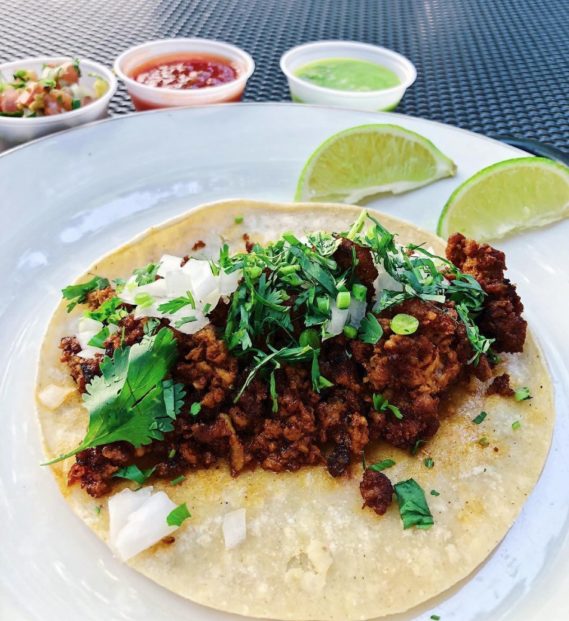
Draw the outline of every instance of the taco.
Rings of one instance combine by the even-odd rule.
[[[63,293],[65,298],[52,317],[41,352],[37,388],[37,406],[47,459],[66,500],[85,523],[132,567],[177,594],[217,609],[245,615],[283,619],[365,619],[404,611],[451,587],[483,562],[509,529],[540,474],[549,448],[554,420],[551,383],[544,360],[522,316],[523,306],[514,286],[504,277],[505,256],[494,248],[454,235],[448,243],[401,220],[352,207],[318,204],[276,204],[235,200],[207,205],[150,230],[100,260]]]

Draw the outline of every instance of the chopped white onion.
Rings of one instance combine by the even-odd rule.
[[[94,358],[97,354],[105,355],[105,349],[89,346],[79,351],[77,356],[84,359],[89,359]]]
[[[357,300],[352,297],[350,304],[349,311],[349,324],[354,327],[359,328],[362,321],[366,314],[367,308],[367,304],[365,300]]]
[[[127,560],[155,544],[179,528],[167,525],[167,518],[176,505],[164,491],[145,496],[141,501],[137,498],[128,497],[123,504],[119,501],[118,514],[115,518],[113,527],[113,511],[117,511],[117,506],[111,504],[116,495],[109,500],[109,512],[111,523],[110,534],[111,544],[123,561]],[[141,492],[131,492],[131,494],[138,494]]]
[[[247,535],[246,524],[246,509],[242,508],[229,512],[224,516],[222,526],[224,541],[226,549],[230,549],[234,548],[244,541]]]
[[[380,266],[378,266],[379,275],[376,279],[373,284],[375,289],[376,294],[374,299],[379,299],[383,290],[386,290],[400,292],[404,290],[403,284],[394,279],[391,275]]]
[[[128,523],[128,516],[142,506],[145,501],[151,496],[153,489],[152,485],[142,488],[135,492],[129,489],[125,489],[120,492],[113,495],[109,498],[108,505],[110,526],[109,527],[109,534],[111,543],[114,544],[119,532]]]
[[[53,384],[51,384],[38,393],[38,399],[47,407],[52,410],[53,410],[59,407],[71,393],[75,392],[74,387],[64,387]]]
[[[91,332],[95,334],[102,330],[105,325],[101,322],[93,319],[89,317],[80,317],[78,324],[78,332]]]
[[[166,295],[171,298],[182,297],[186,296],[188,291],[192,291],[192,280],[191,275],[179,269],[177,270],[172,270],[167,273],[164,278],[166,285]]]
[[[326,328],[326,332],[333,336],[341,334],[346,323],[348,319],[349,313],[349,308],[345,309],[338,309],[334,301],[331,305],[331,318],[328,322]]]
[[[222,296],[226,296],[230,295],[237,289],[239,281],[242,275],[242,271],[240,269],[230,273],[227,273],[222,270],[220,273],[219,289]]]
[[[173,271],[177,271],[181,269],[181,263],[183,259],[179,257],[172,255],[163,255],[160,260],[160,264],[157,273],[158,276],[165,277],[169,272]]]

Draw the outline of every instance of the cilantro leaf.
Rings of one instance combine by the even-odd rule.
[[[126,309],[122,307],[123,303],[121,299],[115,296],[106,300],[95,310],[87,311],[85,315],[95,320],[108,323],[118,324],[120,320],[128,315]]]
[[[169,513],[166,519],[168,526],[180,526],[187,519],[191,517],[191,515],[187,507],[187,503],[183,503],[178,506]]]
[[[93,291],[103,289],[109,286],[109,280],[96,276],[87,282],[75,285],[70,285],[62,289],[62,294],[65,299],[70,300],[70,302],[67,306],[67,312],[71,312],[76,305],[85,302],[89,293]]]
[[[190,414],[193,416],[197,416],[200,412],[202,408],[201,403],[199,402],[195,402],[191,404],[190,410]]]
[[[190,291],[187,291],[186,296],[178,297],[168,301],[158,306],[158,311],[165,313],[175,313],[185,306],[190,305],[193,310],[196,306],[194,298]]]
[[[136,447],[148,444],[154,439],[162,440],[165,432],[173,429],[172,421],[180,407],[183,391],[182,387],[174,387],[164,380],[176,357],[177,346],[172,332],[164,327],[155,336],[143,338],[141,342],[130,347],[116,349],[112,358],[106,356],[100,365],[101,375],[94,378],[87,386],[87,391],[82,397],[89,414],[89,422],[86,436],[76,449],[49,462],[54,463],[89,448],[118,441],[125,441]]]
[[[427,503],[423,489],[412,478],[405,481],[400,482],[394,485],[394,489],[398,502],[400,514],[403,524],[403,528],[407,529],[414,526],[424,529],[430,528],[435,523]]]
[[[403,419],[403,415],[399,408],[394,405],[390,404],[388,400],[380,394],[374,393],[372,396],[373,406],[376,411],[380,412],[389,409],[398,420]]]
[[[373,464],[368,467],[371,470],[378,472],[380,472],[395,465],[397,463],[393,460],[388,458],[383,460],[382,460]]]
[[[183,475],[181,475],[177,477],[170,481],[170,483],[172,486],[176,486],[180,484],[184,481],[186,477]]]
[[[368,313],[361,322],[358,335],[359,338],[362,342],[370,344],[376,344],[381,338],[383,334],[383,330],[376,317],[372,313]]]
[[[129,465],[129,466],[121,468],[113,475],[113,477],[124,478],[135,482],[142,485],[151,477],[156,467],[153,467],[148,469],[142,470],[136,465]]]
[[[160,264],[156,263],[150,263],[142,268],[138,268],[134,270],[135,279],[138,286],[149,284],[155,281]]]
[[[107,339],[110,335],[109,327],[105,326],[105,327],[91,338],[88,343],[89,346],[100,348],[104,348],[104,344]]]
[[[184,398],[186,395],[183,384],[174,384],[173,380],[169,379],[162,382],[164,403],[167,416],[174,420],[180,412],[182,407]]]

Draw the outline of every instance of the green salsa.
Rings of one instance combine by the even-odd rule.
[[[328,58],[306,64],[295,71],[295,75],[300,78],[322,87],[346,91],[370,91],[386,89],[401,84],[398,76],[391,70],[381,65],[371,62],[346,58]]]

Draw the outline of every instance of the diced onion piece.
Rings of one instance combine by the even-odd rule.
[[[102,322],[93,319],[89,317],[80,317],[78,324],[78,332],[91,332],[95,334],[99,332],[103,329],[104,325]]]
[[[225,296],[230,295],[237,289],[240,278],[241,280],[242,273],[240,269],[230,273],[227,273],[222,270],[220,273],[220,277],[219,286],[220,294]]]
[[[222,527],[225,545],[226,549],[230,549],[234,548],[244,541],[247,535],[246,524],[246,509],[242,508],[230,512],[225,515],[223,519]]]
[[[383,290],[386,290],[399,292],[403,291],[404,288],[402,284],[396,280],[386,271],[382,267],[378,267],[379,274],[373,284],[376,292],[375,299],[379,299]]]
[[[142,488],[135,492],[129,489],[125,489],[120,492],[113,495],[109,498],[108,505],[110,526],[109,531],[110,541],[113,546],[120,530],[127,524],[129,515],[141,507],[147,499],[149,499],[153,490],[153,486],[148,486]]]
[[[169,526],[166,518],[177,505],[169,498],[165,492],[160,491],[145,499],[141,505],[127,515],[126,522],[119,531],[112,543],[122,560],[127,560],[155,544],[176,530],[178,526]]]
[[[167,273],[164,279],[166,283],[166,295],[170,298],[182,297],[186,296],[188,291],[193,291],[192,282],[192,277],[181,269],[177,270],[172,270]]]
[[[352,297],[349,309],[349,325],[358,329],[362,321],[366,314],[367,308],[367,304],[365,300],[356,300]]]
[[[136,319],[147,317],[163,317],[165,313],[162,313],[157,310],[157,306],[164,302],[161,300],[146,307],[140,306],[136,307],[133,313],[133,317]]]
[[[172,255],[163,255],[160,260],[160,264],[157,271],[157,275],[165,278],[168,273],[172,271],[176,271],[181,270],[181,263],[183,259],[179,257]]]
[[[38,393],[38,399],[47,407],[52,410],[56,409],[64,402],[67,397],[76,390],[72,387],[65,387],[51,384]]]
[[[336,302],[332,302],[330,310],[331,310],[331,318],[328,322],[326,330],[330,335],[335,336],[341,334],[346,323],[348,319],[349,313],[349,308],[343,309],[338,309],[335,303]]]
[[[94,358],[97,354],[105,355],[105,349],[90,346],[85,348],[78,352],[77,356],[84,359],[89,359]]]

